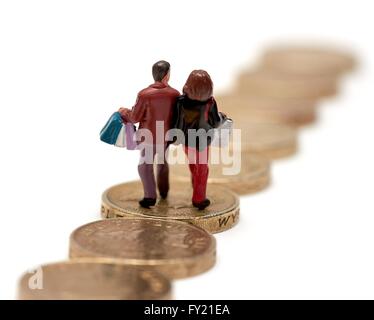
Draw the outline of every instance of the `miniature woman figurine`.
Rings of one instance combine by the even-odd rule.
[[[224,120],[226,116],[218,111],[216,102],[212,95],[213,93],[213,83],[208,73],[203,70],[193,70],[190,74],[183,88],[183,94],[178,98],[174,115],[174,127],[183,130],[184,134],[184,149],[188,159],[191,174],[193,190],[192,202],[194,206],[201,210],[210,205],[210,200],[206,196],[207,181],[209,172],[208,161],[209,146],[211,141],[211,137],[208,133],[209,129],[217,128]],[[188,135],[195,131],[198,135]]]

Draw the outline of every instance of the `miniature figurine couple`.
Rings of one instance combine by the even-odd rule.
[[[193,192],[192,201],[193,206],[201,210],[210,205],[210,201],[206,196],[207,183],[209,170],[208,165],[208,158],[210,139],[197,139],[197,142],[187,138],[189,129],[197,130],[202,129],[206,131],[210,129],[219,127],[226,116],[218,112],[217,105],[213,97],[213,83],[208,73],[203,70],[195,70],[191,72],[184,86],[182,95],[168,84],[170,77],[170,64],[163,60],[155,63],[152,68],[154,83],[139,92],[134,106],[131,110],[126,108],[120,108],[119,111],[124,122],[139,123],[139,129],[148,129],[152,134],[153,144],[152,159],[151,164],[143,161],[138,165],[138,171],[144,188],[144,198],[138,202],[144,209],[155,205],[157,197],[156,184],[161,198],[166,199],[169,191],[169,169],[166,157],[166,153],[170,142],[164,137],[168,130],[174,128],[182,130],[186,138],[182,141],[189,163],[189,168],[191,172]],[[164,136],[160,145],[159,138],[156,139],[156,125],[159,121],[163,122]],[[157,180],[154,175],[153,160],[161,154],[164,160],[157,164]],[[145,157],[144,148],[141,152],[141,157]]]

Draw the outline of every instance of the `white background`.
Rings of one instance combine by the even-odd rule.
[[[80,225],[99,218],[100,195],[107,186],[137,177],[137,153],[110,147],[98,141],[98,133],[110,114],[120,106],[131,106],[138,91],[152,82],[150,67],[157,59],[166,59],[172,63],[171,85],[180,89],[191,69],[204,68],[210,72],[218,92],[229,88],[239,69],[254,61],[261,49],[275,41],[288,40],[314,40],[346,46],[356,53],[362,63],[358,71],[344,80],[339,97],[321,103],[319,123],[300,131],[300,152],[294,157],[274,163],[272,187],[261,193],[241,199],[241,223],[230,231],[218,235],[218,264],[212,271],[197,277],[176,282],[174,292],[177,299],[314,298],[374,298],[373,140],[374,136],[373,69],[374,45],[371,37],[374,26],[372,1],[188,1],[10,1],[2,0],[0,4],[0,128],[1,150],[0,183],[1,204],[0,253],[0,298],[15,298],[17,280],[20,274],[32,266],[67,258],[69,233]]]

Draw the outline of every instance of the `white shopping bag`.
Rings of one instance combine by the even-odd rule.
[[[211,146],[218,147],[226,147],[228,146],[230,142],[230,138],[232,134],[233,127],[233,123],[232,119],[228,118],[225,118],[222,123],[218,128],[214,129],[214,135],[212,141]]]
[[[126,134],[125,125],[123,124],[119,133],[116,141],[115,146],[123,148],[127,147],[126,146]]]

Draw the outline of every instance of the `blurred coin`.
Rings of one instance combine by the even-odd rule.
[[[248,71],[240,75],[238,80],[237,91],[241,94],[280,99],[290,99],[315,100],[322,97],[334,95],[337,93],[337,82],[335,77],[331,76],[327,76],[309,75],[307,76],[287,73],[283,73],[270,70],[261,69],[261,70]]]
[[[288,99],[278,99],[266,97],[262,97],[245,94],[232,92],[231,94],[223,96],[217,96],[215,97],[218,107],[234,120],[240,118],[245,118],[251,121],[249,122],[266,123],[276,123],[285,124],[293,126],[299,126],[309,124],[315,121],[316,117],[316,100]]]
[[[345,72],[350,71],[355,67],[355,58],[349,53],[335,48],[331,48],[320,46],[309,46],[285,45],[282,46],[271,48],[264,53],[261,62],[264,67],[284,73],[312,76],[318,75],[337,76]]]
[[[149,270],[143,270],[137,267],[85,260],[78,261],[63,262],[45,265],[36,269],[35,273],[25,273],[20,280],[18,297],[23,300],[29,299],[34,300],[102,300],[106,299],[125,300],[131,300],[170,299],[171,286],[170,281],[161,274],[157,272]]]
[[[293,128],[288,126],[275,124],[253,123],[248,123],[244,121],[234,119],[235,127],[237,129],[241,129],[241,147],[243,152],[257,153],[269,159],[276,159],[286,157],[296,153],[297,149],[297,131]]]
[[[234,192],[240,195],[243,195],[260,191],[268,186],[270,179],[270,163],[265,158],[253,153],[245,153],[239,154],[240,160],[238,164],[240,167],[236,173],[234,166],[231,169],[229,165],[221,164],[215,164],[209,165],[209,174],[208,183],[222,185]],[[173,179],[183,182],[191,182],[191,176],[189,168],[187,164],[178,164],[170,166]],[[224,168],[230,169],[231,174],[225,174]]]
[[[208,185],[207,192],[207,196],[211,202],[210,206],[203,210],[199,210],[192,206],[192,191],[191,184],[187,182],[186,183],[171,181],[170,191],[168,195],[167,199],[159,199],[156,205],[148,209],[142,207],[137,203],[143,196],[143,187],[140,181],[135,181],[114,186],[106,190],[102,197],[102,207],[101,211],[104,218],[122,217],[126,218],[131,217],[166,219],[176,221],[181,221],[191,223],[208,231],[214,233],[224,231],[234,226],[239,221],[239,201],[238,196],[229,190],[221,186],[213,185]]]
[[[215,238],[203,229],[184,222],[149,219],[129,219],[118,218],[98,221],[80,227],[71,234],[70,241],[70,258],[90,257],[123,264],[150,268],[159,271],[170,278],[182,278],[198,274],[208,270],[215,264],[216,246]]]

